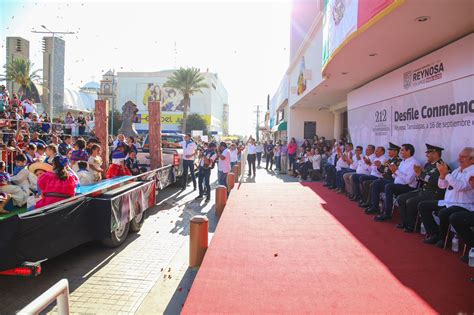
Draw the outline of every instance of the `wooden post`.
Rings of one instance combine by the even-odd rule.
[[[95,128],[94,128],[96,136],[100,143],[101,149],[101,157],[103,162],[102,167],[104,171],[102,175],[105,179],[105,175],[108,168],[109,160],[109,143],[108,145],[109,137],[108,117],[109,115],[109,104],[108,100],[96,100],[95,103]]]
[[[228,191],[230,192],[234,187],[235,181],[235,177],[236,179],[235,173],[231,172],[230,171],[227,175],[227,181]]]
[[[155,169],[159,168],[163,166],[162,155],[161,132],[161,105],[159,101],[152,101],[148,103],[149,117],[148,115],[149,133],[149,141],[150,159],[150,163],[151,169]]]
[[[216,187],[215,192],[216,199],[215,206],[215,214],[219,217],[221,216],[225,207],[227,200],[227,187],[223,185],[220,185]]]
[[[234,178],[235,176],[235,183],[238,183],[239,179],[239,167],[236,163],[236,165],[234,165],[232,169],[232,173],[236,174],[235,175]]]
[[[199,267],[202,263],[205,254],[208,247],[208,231],[209,227],[208,218],[202,215],[196,215],[190,219],[190,237],[189,260],[189,267]]]

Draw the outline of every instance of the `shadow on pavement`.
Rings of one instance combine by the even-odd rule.
[[[197,268],[188,268],[182,278],[179,284],[167,306],[163,314],[167,315],[171,315],[180,314],[183,306],[188,295],[194,280],[197,274],[198,270]]]
[[[66,278],[69,282],[69,289],[71,294],[92,276],[103,268],[112,258],[116,256],[122,251],[131,243],[139,237],[139,234],[129,234],[125,242],[119,248],[107,248],[98,241],[90,242],[79,246],[63,254],[42,263],[42,274],[35,278],[9,277],[6,276],[0,277],[0,293],[1,299],[0,314],[14,314],[51,287],[60,280]],[[43,313],[51,311],[57,303],[52,303]]]

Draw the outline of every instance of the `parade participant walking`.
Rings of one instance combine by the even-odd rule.
[[[264,147],[262,143],[261,142],[257,142],[256,147],[257,166],[259,169],[261,164],[262,155],[264,151]]]
[[[227,144],[225,142],[221,142],[219,146],[217,158],[218,158],[218,181],[219,185],[223,185],[227,187],[227,175],[230,171],[231,170],[230,161],[230,152],[227,148]]]
[[[257,176],[256,175],[256,156],[257,152],[256,151],[255,140],[251,137],[250,137],[247,142],[247,160],[249,165],[249,169],[248,176],[251,177],[252,175],[252,169],[253,171],[253,177]]]
[[[214,167],[214,163],[217,157],[216,148],[216,143],[210,143],[207,149],[204,150],[200,155],[198,178],[199,195],[195,199],[202,199],[205,193],[206,197],[205,201],[209,203],[210,197],[210,190],[211,192],[210,183],[210,177],[211,171]]]
[[[297,144],[295,138],[291,138],[290,142],[287,147],[288,147],[288,156],[289,162],[288,169],[294,171],[295,169],[295,165],[297,149]]]
[[[180,144],[183,149],[183,153],[182,157],[183,163],[182,186],[182,191],[186,190],[188,179],[188,171],[190,172],[193,183],[194,191],[197,187],[194,169],[194,161],[196,153],[197,147],[194,141],[193,142],[190,134],[186,134],[184,138],[185,140],[180,142]]]
[[[269,163],[270,165],[270,171],[272,170],[273,164],[273,157],[274,155],[273,151],[275,146],[274,147],[273,142],[271,139],[268,144],[265,146],[266,162],[266,170],[268,170]]]

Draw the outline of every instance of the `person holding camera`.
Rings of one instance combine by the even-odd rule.
[[[216,143],[210,143],[207,148],[200,152],[200,157],[198,177],[198,181],[199,195],[195,199],[199,200],[203,198],[204,194],[206,195],[205,203],[210,201],[210,193],[211,189],[210,184],[210,177],[211,171],[214,167],[215,162],[217,158],[216,149]],[[204,190],[203,183],[205,187],[205,192]]]

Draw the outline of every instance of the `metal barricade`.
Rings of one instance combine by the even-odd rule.
[[[67,279],[62,279],[57,283],[26,306],[26,307],[19,311],[17,314],[23,315],[38,314],[56,300],[57,301],[58,313],[60,315],[66,315],[70,314],[69,305],[69,287]]]

